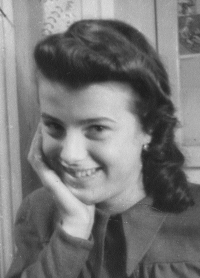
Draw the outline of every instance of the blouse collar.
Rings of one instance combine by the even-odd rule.
[[[122,213],[122,220],[124,231],[126,244],[127,256],[127,263],[126,267],[127,275],[130,276],[133,272],[136,267],[149,249],[162,225],[167,215],[167,214],[159,211],[152,206],[152,200],[150,197],[146,197],[126,211]]]

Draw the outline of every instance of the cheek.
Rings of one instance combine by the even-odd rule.
[[[134,167],[138,168],[141,164],[141,159],[142,145],[141,141],[136,139],[132,137],[132,141],[130,136],[125,138],[122,139],[124,140],[117,140],[107,148],[103,152],[102,150],[101,155],[104,159],[105,163],[107,163],[107,166],[110,166],[116,168],[121,172],[122,170],[126,172],[125,168],[126,170],[131,169]]]
[[[110,142],[103,145],[97,146],[93,149],[90,153],[93,159],[99,163],[107,168],[111,167],[120,168],[127,164],[128,160],[130,164],[135,158],[136,152],[138,150],[130,140],[115,140]]]

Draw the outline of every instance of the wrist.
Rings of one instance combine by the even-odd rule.
[[[66,219],[60,219],[60,224],[62,229],[68,234],[74,237],[75,237],[88,240],[91,234],[93,223],[87,222],[87,223],[80,221],[75,220],[71,220],[68,218]]]

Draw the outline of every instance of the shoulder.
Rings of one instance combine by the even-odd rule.
[[[48,234],[53,232],[54,226],[55,221],[57,213],[56,205],[52,195],[43,187],[36,190],[27,196],[23,201],[21,205],[17,214],[16,223],[16,230],[27,230],[25,231],[31,230],[36,232],[42,236],[42,237]]]
[[[47,210],[51,208],[51,207],[55,205],[55,202],[53,197],[45,187],[42,187],[34,191],[25,198],[25,202],[27,199],[32,207],[33,206],[37,208],[35,209],[39,209],[39,208]]]
[[[168,213],[165,218],[165,220],[161,226],[156,237],[149,250],[148,257],[150,261],[169,262],[195,262],[200,256],[200,185],[191,185],[191,192],[194,198],[195,203],[194,206],[190,207],[185,211],[180,213]]]
[[[185,240],[187,239],[191,241],[191,240],[195,241],[196,238],[200,243],[200,185],[196,185],[192,184],[190,189],[194,200],[194,205],[188,208],[187,210],[180,213],[170,213],[168,214],[164,223],[161,231],[166,233],[168,234],[172,233],[173,237],[175,236],[179,237],[179,239],[183,238]]]
[[[187,210],[180,213],[169,213],[166,219],[166,223],[168,223],[168,220],[171,224],[171,221],[178,224],[176,225],[183,225],[183,223],[186,228],[186,226],[190,226],[192,228],[198,227],[200,233],[200,185],[195,184],[191,184],[190,186],[190,190],[193,197],[194,203],[195,204],[187,209]]]
[[[49,213],[55,208],[55,203],[53,197],[46,189],[42,187],[42,188],[36,190],[27,196],[26,196],[21,205],[19,211],[24,211],[24,210],[28,213],[32,212],[33,214],[38,215]]]

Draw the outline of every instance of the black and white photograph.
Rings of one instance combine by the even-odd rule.
[[[200,278],[200,77],[200,0],[8,0],[0,0],[0,232],[0,278]]]

